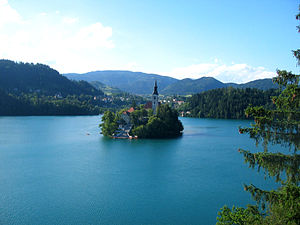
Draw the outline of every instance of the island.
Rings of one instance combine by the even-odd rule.
[[[102,117],[102,123],[99,125],[102,129],[102,134],[108,137],[121,139],[144,138],[175,138],[181,136],[184,128],[181,122],[178,118],[178,112],[167,104],[161,104],[158,100],[157,82],[155,82],[154,90],[152,96],[152,101],[148,102],[144,105],[137,106],[126,109],[121,110],[115,113],[110,111],[106,111]]]

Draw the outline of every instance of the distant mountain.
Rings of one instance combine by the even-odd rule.
[[[15,94],[20,93],[39,93],[45,95],[53,95],[60,94],[64,96],[69,95],[78,95],[82,94],[93,95],[103,95],[103,92],[95,88],[86,81],[79,81],[81,82],[72,81],[61,75],[55,70],[46,65],[41,64],[23,63],[18,63],[8,60],[0,60],[0,88],[6,92]]]
[[[157,75],[158,74],[148,74],[140,72],[122,71],[94,71],[96,72],[91,72],[83,74],[65,74],[63,75],[73,80],[84,80],[89,82],[94,81],[98,81],[112,87],[116,87],[126,92],[137,94],[148,94],[152,93],[155,80],[159,83],[159,89],[162,90],[171,84],[179,80],[170,77]]]
[[[183,95],[200,93],[206,91],[219,88],[230,87],[238,88],[242,89],[247,88],[254,88],[262,90],[274,89],[278,88],[278,84],[273,84],[272,79],[262,79],[249,82],[244,84],[228,83],[223,83],[211,77],[202,77],[202,78],[194,80],[190,79],[185,79],[177,81],[177,82],[170,85],[161,91],[162,94],[179,94]]]
[[[116,94],[120,94],[125,92],[123,91],[122,91],[118,88],[112,87],[102,83],[98,81],[93,81],[89,82],[92,86],[99,90],[100,90],[106,94],[107,95]]]
[[[90,82],[98,81],[102,83],[111,87],[116,87],[120,90],[135,94],[151,94],[153,90],[153,84],[156,79],[158,83],[158,90],[160,94],[174,94],[183,95],[199,93],[209,90],[219,88],[228,87],[230,86],[236,88],[255,88],[263,90],[267,90],[273,88],[278,88],[278,85],[273,84],[272,79],[264,79],[252,81],[244,84],[228,83],[223,83],[215,78],[209,77],[203,77],[195,80],[191,79],[186,79],[180,80],[173,78],[165,76],[154,74],[148,74],[140,72],[122,71],[98,71],[82,74],[63,74],[70,79],[77,80],[84,80]]]
[[[180,80],[168,86],[161,91],[162,94],[179,94],[183,95],[199,93],[205,91],[213,89],[226,87],[226,84],[223,83],[211,77],[202,77],[202,78],[194,80],[190,79],[186,79]]]
[[[277,89],[279,87],[278,84],[274,84],[272,81],[272,79],[268,79],[262,79],[251,81],[247,83],[243,84],[240,84],[236,87],[241,88],[255,88],[263,90],[273,89]]]

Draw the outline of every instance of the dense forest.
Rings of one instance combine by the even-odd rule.
[[[246,108],[250,105],[255,106],[262,105],[268,108],[274,107],[271,100],[271,96],[278,96],[278,90],[274,89],[267,90],[265,91],[257,89],[248,88],[244,89],[238,89],[230,87],[228,88],[224,88],[212,90],[207,91],[202,93],[196,94],[187,100],[186,104],[179,109],[185,112],[187,116],[205,118],[213,118],[236,119],[245,119],[246,117],[244,112]]]
[[[111,102],[105,102],[100,99],[94,98],[94,96],[86,95],[69,95],[64,98],[58,98],[55,96],[40,96],[36,93],[32,94],[21,94],[17,96],[15,95],[5,93],[4,91],[0,89],[0,115],[4,116],[39,115],[96,115],[102,113],[107,110],[111,110],[115,111],[122,107],[128,106],[130,103],[126,101],[115,100]]]

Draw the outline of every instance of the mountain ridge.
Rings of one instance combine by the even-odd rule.
[[[212,77],[203,77],[196,79],[186,78],[181,80],[166,76],[155,74],[139,72],[134,72],[126,70],[102,70],[79,74],[77,73],[73,73],[63,74],[63,75],[70,79],[79,80],[84,80],[89,82],[96,81],[100,82],[106,85],[117,88],[123,91],[135,94],[151,94],[153,90],[153,85],[156,79],[159,86],[159,93],[164,94],[173,94],[184,95],[200,93],[209,90],[219,88],[228,87],[230,86],[236,88],[255,88],[263,90],[266,90],[279,87],[273,83],[271,78],[260,79],[241,84],[231,83],[224,83]]]
[[[118,88],[125,92],[137,94],[150,94],[153,90],[154,81],[157,80],[160,86],[161,90],[168,86],[168,85],[177,81],[177,79],[165,76],[154,74],[149,73],[137,72],[118,70],[106,70],[102,71],[98,71],[90,72],[82,74],[71,73],[67,74],[62,74],[70,79],[77,80],[84,80],[89,82],[94,81],[98,81],[109,86]]]

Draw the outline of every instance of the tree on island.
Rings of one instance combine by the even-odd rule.
[[[99,125],[101,128],[102,134],[105,136],[112,136],[112,135],[117,128],[118,127],[117,122],[117,118],[116,114],[110,111],[106,111],[102,117],[102,122],[104,122]]]
[[[154,115],[150,116],[146,124],[143,124],[139,126],[137,126],[132,130],[132,134],[137,136],[140,138],[169,138],[181,136],[183,130],[183,126],[181,122],[178,118],[178,112],[174,109],[167,105],[160,105],[157,109],[157,111],[156,115]]]
[[[264,148],[264,152],[254,153],[240,149],[239,151],[244,157],[250,168],[264,169],[267,177],[276,177],[276,181],[282,185],[277,189],[269,191],[261,189],[253,185],[244,185],[244,189],[249,192],[257,203],[257,205],[249,205],[245,208],[235,206],[231,209],[225,205],[218,214],[217,225],[234,224],[256,224],[281,225],[286,224],[295,225],[300,224],[300,198],[299,175],[300,156],[298,153],[300,145],[300,97],[299,76],[283,70],[277,70],[278,76],[272,80],[280,85],[281,94],[277,97],[273,97],[273,102],[276,106],[276,110],[269,110],[262,107],[248,107],[245,112],[247,116],[252,116],[255,122],[250,128],[240,128],[238,132],[249,134],[250,138],[255,139],[257,146],[260,142]],[[278,153],[268,151],[268,144],[275,144],[287,147],[289,148],[289,153],[277,152]],[[293,51],[300,65],[300,50]],[[300,12],[295,18],[300,21]],[[300,33],[299,25],[298,29]]]

